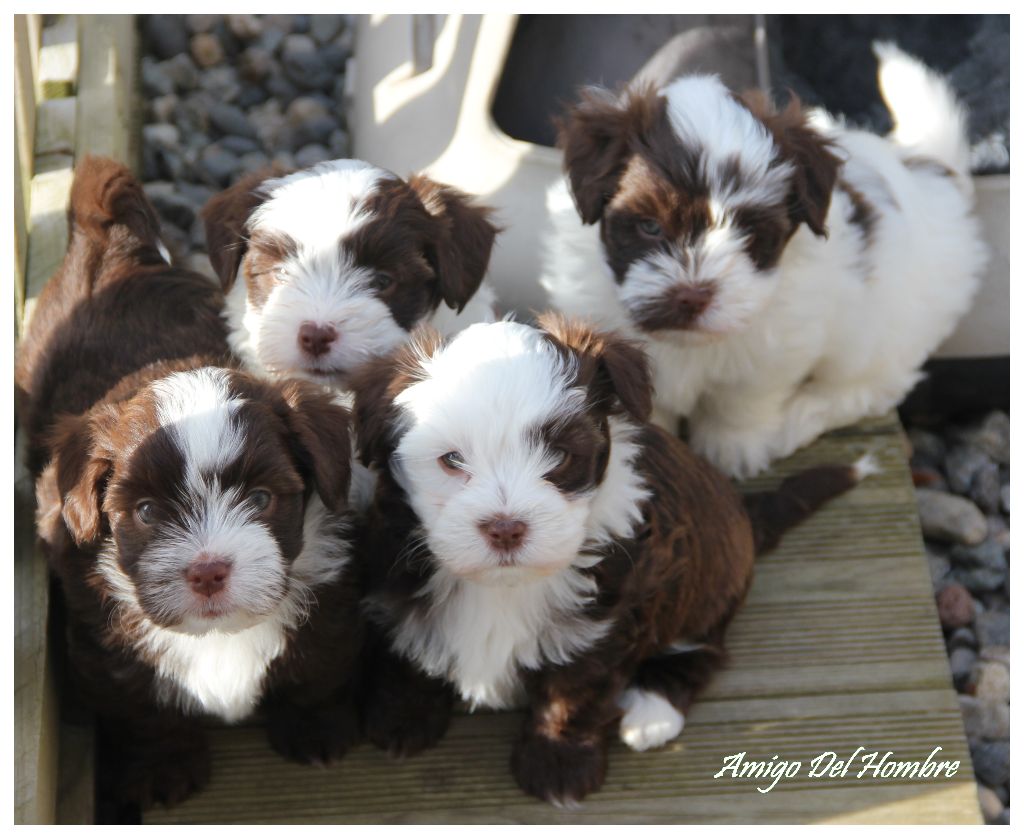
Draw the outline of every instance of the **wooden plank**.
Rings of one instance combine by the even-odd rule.
[[[66,164],[66,159],[73,154],[74,148],[77,101],[75,97],[42,101],[38,106],[35,143],[35,173],[41,173],[61,168]]]
[[[24,466],[23,444],[20,433],[15,448],[15,528],[14,565],[15,605],[14,689],[15,725],[14,782],[15,822],[21,824],[53,823],[55,812],[58,741],[56,735],[57,705],[47,653],[48,589],[48,573],[44,560],[36,549],[34,533],[34,492],[32,480]]]
[[[94,755],[95,743],[94,728],[90,725],[79,725],[61,722],[60,729],[59,768],[55,820],[57,824],[92,824],[95,805],[95,778]]]
[[[764,487],[794,469],[827,461],[848,462],[871,450],[884,470],[789,534],[778,551],[760,559],[749,600],[729,631],[730,662],[692,710],[682,737],[660,750],[639,754],[614,745],[606,785],[577,812],[556,809],[522,796],[509,776],[508,756],[520,717],[516,714],[481,714],[457,717],[449,734],[435,750],[401,762],[365,745],[328,770],[315,770],[281,761],[268,748],[258,727],[212,729],[214,764],[210,788],[176,809],[154,809],[144,815],[149,823],[509,822],[514,823],[692,822],[733,823],[808,822],[980,823],[973,773],[935,611],[898,421],[892,415],[829,435],[777,467],[773,475],[753,483]],[[889,778],[810,778],[807,771],[813,757],[832,750],[844,758],[858,748],[893,752],[899,760],[924,760],[939,745],[941,759],[961,761],[955,777],[912,781]],[[779,759],[802,762],[801,771],[764,795],[750,778],[714,777],[727,756],[741,752],[751,760]]]
[[[137,141],[135,136],[133,99],[135,74],[135,44],[134,15],[81,15],[79,21],[79,31],[82,54],[88,58],[82,64],[78,84],[78,104],[80,117],[76,127],[75,156],[79,160],[87,154],[104,155],[133,166],[133,149]]]
[[[15,170],[14,174],[15,190],[15,311],[16,335],[20,335],[21,319],[23,313],[27,267],[29,199],[32,168],[38,86],[39,15],[14,15],[15,63]]]
[[[32,180],[30,230],[27,283],[23,327],[30,322],[35,300],[42,288],[61,263],[67,244],[67,225],[66,208],[73,178],[71,158],[67,156],[64,167],[36,175]]]
[[[60,15],[53,24],[44,28],[42,32],[42,42],[39,54],[39,81],[41,98],[46,99],[74,96],[79,64],[79,48],[76,15]]]

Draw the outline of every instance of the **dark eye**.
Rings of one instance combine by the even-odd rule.
[[[250,493],[247,499],[249,503],[257,512],[261,512],[267,508],[271,502],[272,496],[268,491],[261,489],[257,489]]]
[[[438,462],[443,470],[450,475],[460,475],[464,473],[466,465],[461,454],[457,451],[450,451],[439,457]]]
[[[638,228],[642,234],[651,238],[661,238],[664,234],[661,226],[656,220],[649,218],[638,221]]]
[[[386,272],[377,272],[372,280],[371,284],[374,289],[380,291],[384,291],[390,288],[394,283],[394,277]]]
[[[138,520],[145,525],[150,525],[155,522],[157,509],[154,503],[149,500],[143,500],[137,505],[135,510]]]

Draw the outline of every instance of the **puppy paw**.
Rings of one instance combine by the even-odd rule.
[[[685,723],[685,717],[661,694],[636,688],[629,688],[618,701],[624,711],[619,730],[621,741],[630,748],[636,751],[644,751],[661,746],[675,738],[681,733]]]
[[[712,427],[707,423],[703,423],[692,431],[690,445],[695,451],[731,477],[742,479],[753,477],[768,467],[772,458],[772,439],[763,429],[734,429],[723,426]]]
[[[273,749],[287,759],[295,762],[322,766],[326,766],[342,757],[359,740],[359,721],[354,706],[349,703],[306,709],[287,704],[275,709],[268,721],[268,738]]]
[[[206,747],[194,750],[155,753],[130,758],[121,765],[114,791],[116,799],[123,804],[136,804],[144,809],[156,804],[171,806],[179,804],[206,786],[210,776],[210,756]]]
[[[604,782],[607,765],[606,749],[603,743],[585,743],[549,739],[539,735],[528,734],[515,746],[511,761],[512,772],[519,786],[524,792],[560,807],[574,809],[588,794],[598,791]]]
[[[450,722],[450,702],[422,697],[424,701],[420,703],[409,702],[400,704],[391,702],[371,703],[365,713],[365,723],[367,738],[375,745],[396,757],[410,757],[437,744],[446,732]]]

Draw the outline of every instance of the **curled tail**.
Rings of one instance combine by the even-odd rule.
[[[92,290],[100,283],[107,260],[113,256],[123,266],[127,256],[140,265],[164,265],[168,262],[166,249],[159,238],[160,225],[156,212],[146,197],[139,182],[127,167],[108,158],[89,156],[76,165],[68,213],[69,241],[66,260],[76,260],[78,270],[71,273]]]
[[[895,124],[889,138],[906,150],[908,156],[932,158],[952,172],[958,184],[970,195],[973,190],[970,175],[970,149],[965,111],[947,80],[917,59],[907,55],[894,44],[875,42],[873,48],[879,63],[878,78],[880,91]]]
[[[744,500],[753,529],[756,553],[760,555],[775,548],[785,532],[800,523],[828,501],[852,489],[865,477],[878,471],[877,463],[870,455],[866,455],[853,464],[844,466],[830,465],[811,468],[788,477],[774,490],[745,494]]]

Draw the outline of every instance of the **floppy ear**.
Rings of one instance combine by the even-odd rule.
[[[209,258],[225,292],[233,286],[242,259],[246,251],[248,237],[246,226],[252,211],[265,200],[259,188],[265,181],[287,174],[285,169],[274,167],[244,177],[229,188],[211,197],[203,207],[201,214],[205,227]]]
[[[106,530],[106,520],[102,510],[103,491],[112,466],[112,454],[105,443],[103,413],[64,417],[58,420],[50,437],[51,462],[47,470],[55,481],[62,519],[74,542],[81,547],[96,543]]]
[[[842,160],[834,154],[832,142],[810,126],[797,96],[791,90],[789,102],[783,112],[776,111],[761,91],[751,91],[741,95],[740,100],[767,128],[772,135],[782,158],[793,164],[794,172],[788,203],[789,215],[795,227],[804,222],[818,236],[827,236],[825,223]]]
[[[627,88],[618,93],[600,87],[590,87],[580,90],[580,101],[569,109],[564,117],[555,121],[558,132],[557,144],[564,152],[563,168],[567,175],[579,215],[585,224],[594,224],[600,219],[606,204],[615,193],[628,158],[631,137],[650,128],[654,117],[665,104],[652,85],[632,89]]]
[[[436,272],[443,301],[449,307],[460,313],[479,287],[487,270],[495,238],[499,230],[490,220],[492,212],[490,208],[474,204],[468,195],[451,187],[440,184],[423,175],[415,175],[409,178],[408,183],[428,212],[438,223],[438,236],[430,246],[427,257]]]
[[[293,449],[303,473],[310,478],[319,496],[330,511],[340,513],[346,509],[351,475],[352,454],[350,432],[350,415],[348,410],[335,402],[330,394],[317,386],[296,380],[289,380],[280,385],[280,392],[287,406],[283,416],[293,442]]]
[[[430,325],[422,325],[415,330],[408,342],[388,355],[374,359],[361,366],[349,383],[355,395],[355,428],[360,459],[364,465],[386,465],[396,444],[392,434],[399,414],[394,402],[398,394],[423,375],[422,361],[431,357],[445,343],[442,335]]]
[[[645,354],[640,345],[623,337],[617,333],[597,331],[582,321],[568,319],[556,313],[545,313],[538,318],[538,324],[555,344],[576,357],[578,364],[578,382],[589,387],[597,402],[611,413],[623,412],[640,423],[647,422],[653,408],[653,387],[649,365]]]

